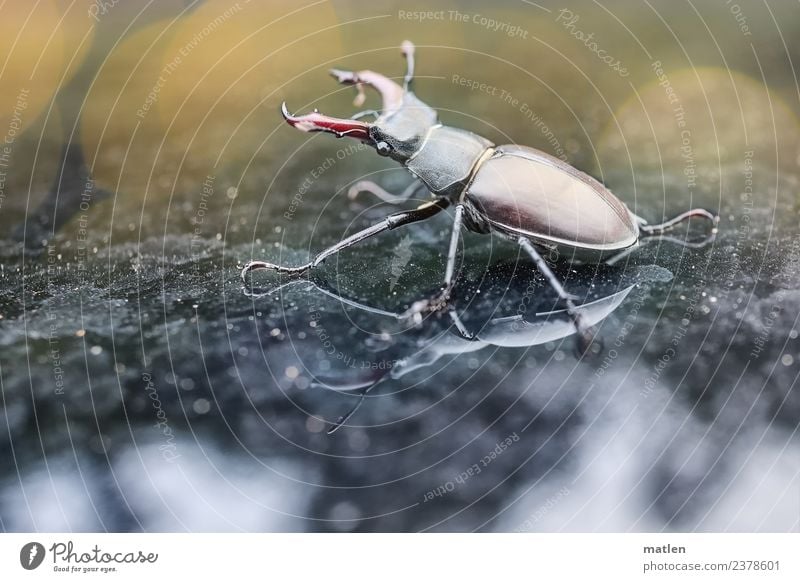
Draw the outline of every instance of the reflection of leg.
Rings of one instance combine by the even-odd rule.
[[[422,205],[415,209],[392,214],[379,223],[365,229],[350,236],[336,244],[324,250],[314,257],[309,263],[296,267],[287,267],[263,261],[250,261],[243,269],[241,275],[243,282],[247,284],[246,275],[252,271],[262,269],[266,269],[295,276],[301,275],[325,261],[328,257],[377,234],[408,224],[424,220],[433,216],[448,206],[450,202],[445,199],[439,199]]]
[[[346,414],[342,416],[334,423],[332,423],[330,428],[328,429],[327,434],[332,434],[338,430],[356,413],[363,403],[368,393],[389,376],[388,372],[379,377],[380,378],[361,390],[356,404]]]
[[[455,280],[454,274],[458,251],[458,245],[460,237],[463,220],[464,206],[459,204],[456,208],[454,222],[451,237],[443,289],[438,295],[431,299],[426,299],[415,302],[408,310],[405,314],[406,317],[413,317],[416,322],[421,321],[421,313],[427,312],[436,311],[446,306],[453,288]]]
[[[591,327],[587,325],[577,307],[573,301],[573,297],[566,291],[561,283],[531,242],[527,238],[520,237],[518,241],[521,247],[531,256],[540,272],[545,278],[551,287],[558,295],[561,300],[566,304],[567,312],[574,324],[577,332],[578,348],[581,354],[585,353],[591,344],[594,336]]]
[[[372,181],[360,181],[350,187],[348,191],[348,198],[352,200],[356,198],[360,192],[364,192],[371,193],[381,200],[391,204],[398,204],[406,201],[418,190],[424,185],[419,181],[415,180],[398,195],[392,194],[384,189],[376,183]]]

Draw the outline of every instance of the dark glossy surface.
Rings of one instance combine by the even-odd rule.
[[[93,48],[51,112],[31,95],[4,188],[0,219],[6,236],[0,247],[0,528],[5,530],[222,531],[560,531],[785,531],[798,529],[800,268],[798,87],[790,64],[800,62],[798,8],[790,3],[739,2],[752,34],[745,35],[724,3],[578,2],[569,8],[581,18],[567,28],[556,4],[458,2],[442,4],[443,20],[420,22],[398,17],[398,11],[430,10],[430,3],[322,3],[257,32],[297,3],[249,3],[185,55],[179,52],[229,5],[212,2],[176,17],[186,4],[164,1],[142,13],[120,2],[95,31]],[[369,149],[324,135],[310,137],[285,126],[279,104],[346,117],[354,112],[352,91],[327,77],[328,68],[371,69],[401,78],[404,67],[396,46],[406,37],[417,43],[417,94],[447,122],[499,142],[541,148],[601,180],[635,212],[653,223],[698,205],[722,216],[717,240],[700,250],[653,239],[614,267],[558,264],[556,271],[580,301],[628,293],[597,326],[606,350],[595,360],[576,360],[571,335],[528,346],[513,333],[466,344],[447,318],[428,318],[418,329],[350,305],[320,289],[390,312],[404,309],[440,287],[452,211],[386,234],[327,261],[312,281],[261,297],[246,296],[237,275],[250,258],[295,264],[398,208],[346,195],[350,183],[371,178],[396,193],[408,184],[408,173]],[[516,313],[535,323],[536,315],[561,310],[518,248],[499,237],[465,233],[454,302],[468,330]],[[348,427],[329,437],[323,424],[351,407],[355,396],[341,391],[380,379],[401,362],[411,362],[369,398]],[[593,33],[600,48],[621,61],[628,75],[605,65],[574,31]],[[147,112],[141,107],[173,56],[183,55]],[[528,35],[509,35],[470,20],[475,14],[519,26]],[[63,176],[59,171],[65,141],[72,143]],[[466,22],[450,19],[449,9],[470,15]]]

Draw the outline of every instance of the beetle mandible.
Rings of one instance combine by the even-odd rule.
[[[358,182],[350,192],[367,191],[390,203],[403,202],[424,186],[431,194],[433,199],[412,210],[397,212],[320,252],[304,265],[290,267],[252,260],[242,269],[243,282],[252,270],[267,269],[298,277],[322,263],[325,259],[374,235],[429,218],[450,206],[455,207],[443,286],[435,297],[414,302],[404,315],[419,321],[422,314],[445,308],[453,288],[459,239],[462,226],[476,233],[498,233],[522,247],[565,305],[575,327],[581,354],[590,346],[594,334],[570,296],[541,255],[539,249],[557,249],[559,254],[582,260],[610,261],[635,248],[641,239],[663,233],[691,217],[702,217],[715,225],[718,217],[703,209],[691,209],[662,224],[650,225],[635,214],[600,182],[563,161],[538,150],[520,145],[497,145],[475,133],[441,124],[435,110],[421,101],[410,89],[414,74],[414,45],[404,40],[401,48],[407,64],[402,86],[382,74],[367,70],[356,72],[334,69],[330,72],[340,83],[355,85],[359,91],[356,104],[363,102],[363,85],[373,87],[382,97],[382,111],[363,111],[348,119],[334,118],[315,111],[305,115],[291,115],[284,102],[280,112],[290,125],[304,132],[324,132],[359,140],[374,147],[378,153],[402,164],[416,179],[401,195],[392,195],[373,182]],[[376,117],[370,124],[362,119],[370,115]]]

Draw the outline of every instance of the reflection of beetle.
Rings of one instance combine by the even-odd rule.
[[[319,131],[358,139],[375,147],[378,153],[402,163],[418,180],[401,195],[393,196],[372,182],[360,182],[354,191],[369,191],[386,201],[397,202],[407,199],[423,185],[435,198],[413,210],[392,214],[383,221],[350,236],[315,256],[311,262],[297,267],[286,267],[262,261],[251,261],[242,270],[243,280],[251,270],[268,269],[292,275],[301,275],[341,250],[379,233],[429,218],[450,205],[455,205],[455,220],[450,242],[443,289],[435,298],[415,302],[405,314],[419,321],[422,313],[445,307],[453,287],[455,265],[461,226],[479,233],[497,232],[516,242],[527,252],[566,306],[566,311],[577,329],[581,352],[591,344],[592,332],[573,301],[536,248],[559,249],[560,255],[589,260],[605,260],[635,247],[641,238],[659,234],[691,217],[701,217],[716,223],[716,217],[702,209],[690,210],[663,224],[649,226],[598,181],[560,160],[535,149],[513,145],[496,146],[488,140],[467,131],[439,124],[436,112],[417,98],[409,89],[414,70],[414,47],[407,40],[401,47],[408,63],[403,87],[384,76],[371,71],[352,72],[333,70],[332,74],[342,83],[357,85],[359,91],[358,104],[363,101],[362,85],[370,85],[382,94],[382,112],[365,111],[349,119],[332,118],[316,112],[300,116],[290,115],[284,104],[282,111],[287,122],[295,128],[309,132]],[[372,124],[360,120],[367,115],[377,116]]]
[[[456,305],[466,304],[462,315],[450,309],[450,325],[428,327],[425,339],[415,337],[410,344],[398,344],[392,354],[391,365],[381,368],[376,376],[374,367],[356,369],[356,378],[349,374],[327,372],[324,377],[309,370],[315,378],[315,384],[338,392],[359,392],[359,399],[354,407],[329,428],[331,433],[340,427],[354,414],[370,391],[384,382],[401,378],[413,371],[432,366],[443,357],[479,351],[489,346],[506,347],[530,347],[558,341],[575,333],[574,316],[565,309],[553,309],[558,298],[536,284],[532,278],[504,265],[490,268],[489,275],[478,288],[472,290],[471,297],[455,297]],[[667,282],[673,277],[669,270],[653,265],[630,268],[606,267],[601,274],[595,267],[586,266],[579,270],[576,284],[586,288],[587,301],[575,308],[578,316],[589,326],[597,325],[618,308],[636,285],[648,282]],[[402,315],[347,298],[320,282],[308,281],[314,286],[310,290],[325,294],[345,306],[389,320],[403,320]],[[298,282],[292,281],[274,289],[257,291],[252,295],[277,297],[284,288]]]

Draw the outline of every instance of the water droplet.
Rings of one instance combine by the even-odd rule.
[[[354,430],[349,432],[348,437],[348,443],[353,450],[357,452],[364,452],[369,447],[370,439],[363,430]]]
[[[352,531],[359,525],[362,515],[361,510],[351,502],[346,501],[338,503],[332,507],[328,518],[332,520],[331,527],[340,531]]]
[[[320,419],[316,417],[308,417],[306,421],[306,428],[309,432],[313,433],[317,433],[321,432],[325,427],[325,423]]]
[[[209,400],[202,398],[197,398],[193,403],[192,407],[194,411],[198,414],[205,414],[209,412],[211,407]]]

